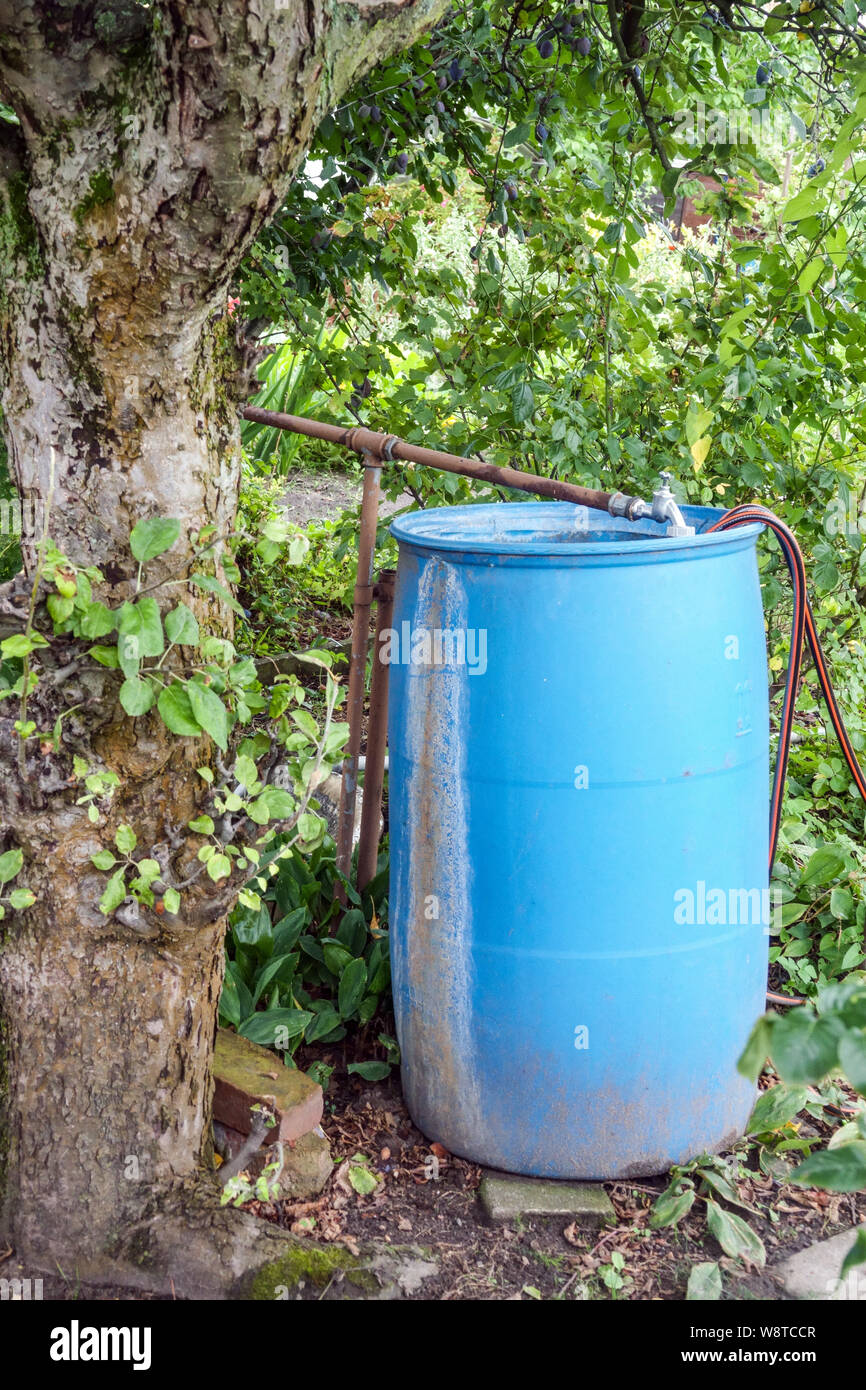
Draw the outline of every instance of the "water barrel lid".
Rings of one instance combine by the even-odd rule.
[[[600,557],[609,560],[621,557],[640,564],[642,556],[684,558],[683,552],[745,548],[753,543],[764,527],[759,522],[730,531],[707,534],[708,530],[728,509],[684,506],[682,510],[686,523],[696,528],[694,536],[667,536],[665,524],[646,519],[634,522],[567,502],[527,502],[465,505],[419,510],[397,518],[391,523],[390,532],[400,543],[427,550],[496,555],[566,557]]]

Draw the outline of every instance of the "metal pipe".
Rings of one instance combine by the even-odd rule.
[[[347,428],[255,407],[250,405],[241,411],[243,418],[260,424],[284,429],[330,442],[363,453],[375,454],[381,459],[392,461],[396,459],[478,479],[500,487],[511,488],[607,512],[613,494],[482,462],[411,444],[395,436],[374,432],[362,427]]]
[[[336,866],[347,879],[350,875],[355,814],[358,762],[361,744],[367,652],[373,591],[373,571],[381,472],[381,456],[365,450],[364,455],[364,480],[359,537],[357,574],[354,595],[352,642],[348,686],[348,708],[349,738],[343,765],[339,817]]]
[[[392,624],[396,570],[381,570],[374,593],[378,606],[370,691],[364,790],[358,854],[357,877],[358,891],[362,892],[375,875],[378,861],[379,834],[387,737],[388,693],[389,666],[381,659],[382,635]]]

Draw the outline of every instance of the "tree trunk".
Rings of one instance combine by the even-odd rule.
[[[227,289],[238,260],[282,198],[318,120],[353,80],[387,54],[411,41],[443,8],[442,0],[385,0],[373,5],[342,0],[140,6],[133,0],[51,5],[0,0],[0,93],[20,117],[20,128],[0,123],[0,377],[4,426],[14,478],[55,544],[76,563],[100,566],[106,581],[95,595],[115,609],[130,592],[136,571],[128,536],[136,520],[157,515],[181,520],[181,540],[147,570],[149,582],[188,571],[196,534],[206,523],[230,530],[235,511],[239,460],[237,408],[245,396],[244,345],[226,308]],[[118,676],[81,657],[88,644],[63,638],[46,649],[27,716],[48,732],[65,710],[58,750],[31,739],[22,758],[11,700],[0,703],[0,851],[19,846],[26,862],[19,881],[36,892],[36,905],[5,918],[0,956],[0,1091],[3,1105],[0,1228],[31,1268],[73,1268],[82,1279],[115,1277],[200,1294],[208,1246],[177,1237],[177,1206],[209,1166],[212,1050],[222,971],[225,894],[199,879],[174,919],[144,910],[105,917],[97,907],[106,879],[89,861],[123,823],[180,880],[194,854],[177,833],[196,812],[202,784],[194,769],[211,758],[208,742],[170,735],[154,712],[132,721],[117,704]],[[120,775],[120,786],[92,825],[71,772],[73,754]],[[26,538],[24,578],[0,590],[0,637],[23,626],[37,559],[38,536]],[[227,610],[213,594],[173,588],[195,611],[203,631],[227,635]],[[205,1204],[211,1233],[225,1217]]]

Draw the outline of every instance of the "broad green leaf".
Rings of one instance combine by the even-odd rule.
[[[686,1301],[716,1301],[720,1299],[722,1291],[722,1283],[720,1269],[718,1263],[706,1261],[698,1263],[692,1267],[689,1276],[686,1295]]]
[[[385,1061],[373,1060],[373,1061],[350,1063],[347,1069],[348,1073],[360,1076],[362,1079],[373,1082],[385,1079],[391,1073],[391,1064]]]
[[[304,1035],[305,1042],[311,1043],[325,1037],[339,1027],[341,1022],[340,1016],[335,1009],[328,1007],[315,1014]]]
[[[668,1191],[662,1193],[653,1205],[649,1223],[653,1230],[675,1225],[689,1213],[696,1199],[696,1194],[693,1188],[688,1188],[679,1194]]]
[[[211,879],[216,882],[229,876],[232,868],[231,861],[226,855],[219,853],[215,853],[208,859],[207,863],[206,870]]]
[[[100,900],[99,909],[106,916],[110,915],[123,901],[126,896],[126,890],[123,866],[115,872],[109,880]]]
[[[132,676],[123,681],[119,693],[119,700],[126,713],[133,717],[143,715],[154,705],[155,693],[152,683],[137,676]]]
[[[707,1220],[709,1228],[726,1254],[732,1257],[745,1258],[762,1268],[766,1261],[766,1252],[761,1240],[742,1218],[725,1210],[709,1199],[707,1205]]]
[[[13,889],[9,896],[10,906],[15,910],[23,910],[33,905],[36,900],[35,894],[31,890],[24,888]]]
[[[156,517],[139,521],[133,528],[130,534],[130,546],[133,556],[141,563],[145,563],[170,549],[176,542],[180,534],[180,524],[179,520]]]
[[[793,1173],[790,1180],[804,1186],[821,1188],[837,1192],[859,1192],[866,1189],[866,1141],[858,1140],[830,1150],[824,1150],[811,1155]]]
[[[182,645],[197,645],[200,639],[199,627],[196,619],[190,608],[185,603],[181,602],[164,616],[165,632],[170,642]]]
[[[181,903],[180,893],[175,888],[167,888],[163,896],[163,901],[166,911],[170,914],[175,915],[179,910]]]
[[[213,834],[215,827],[213,819],[208,814],[202,814],[188,822],[188,827],[192,830],[197,833],[208,835]]]
[[[737,1064],[738,1071],[752,1081],[756,1081],[763,1067],[769,1053],[771,1030],[771,1025],[776,1015],[766,1014],[757,1020],[753,1027]]]
[[[172,685],[162,690],[158,699],[157,706],[164,723],[172,732],[184,736],[200,737],[203,731],[194,716],[185,685],[175,680]]]
[[[228,714],[225,706],[214,690],[194,679],[187,683],[186,690],[193,716],[201,727],[207,732],[222,751],[226,751],[228,738]]]
[[[101,602],[95,601],[88,604],[81,614],[80,621],[80,629],[83,636],[90,639],[102,637],[107,635],[117,627],[118,615]]]
[[[103,871],[113,868],[117,861],[113,853],[109,849],[104,849],[91,856],[91,861],[95,867]]]
[[[273,958],[262,968],[256,978],[253,996],[253,1005],[257,1004],[265,989],[279,974],[287,962],[292,960],[292,954],[288,953]]]
[[[850,1030],[843,1035],[838,1045],[838,1057],[846,1077],[852,1086],[863,1095],[866,1095],[866,1032]]]
[[[287,1041],[302,1034],[313,1016],[310,1012],[303,1010],[281,1008],[257,1012],[244,1019],[238,1030],[241,1035],[258,1044],[272,1048],[278,1047],[283,1041]]]
[[[118,653],[116,646],[96,645],[88,649],[88,655],[92,656],[95,660],[104,666],[113,669],[118,669],[120,664]]]
[[[12,849],[0,855],[0,885],[10,881],[18,874],[23,864],[23,852],[19,849]]]
[[[853,1246],[844,1259],[839,1276],[843,1279],[851,1270],[866,1261],[866,1228],[860,1227],[857,1232]]]
[[[38,648],[43,648],[49,645],[46,639],[42,637],[39,633],[33,632],[29,636],[25,633],[16,633],[0,642],[0,655],[9,658],[23,658]]]
[[[772,1028],[770,1055],[781,1080],[790,1085],[812,1085],[820,1081],[837,1063],[838,1045],[844,1026],[833,1017],[817,1017],[808,1009],[802,1007],[793,1009],[775,1019]]]
[[[829,846],[822,846],[813,852],[801,874],[800,881],[803,886],[816,887],[826,885],[844,873],[846,865],[845,856],[836,848]]]
[[[345,967],[341,976],[338,992],[338,1009],[343,1019],[351,1018],[360,1003],[364,993],[367,981],[367,967],[363,959],[357,958]]]
[[[371,1171],[365,1156],[361,1156],[365,1161],[361,1162],[356,1159],[350,1160],[348,1174],[351,1185],[359,1195],[369,1195],[376,1190],[379,1184],[379,1177]]]
[[[115,834],[115,843],[119,851],[124,854],[130,854],[135,848],[137,844],[137,837],[131,826],[122,823],[118,828]]]
[[[802,1088],[790,1089],[783,1085],[775,1085],[762,1092],[755,1105],[746,1130],[747,1134],[764,1133],[778,1129],[789,1123],[804,1107],[808,1098],[806,1090]]]

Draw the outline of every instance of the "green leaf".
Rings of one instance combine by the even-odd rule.
[[[737,1065],[738,1072],[755,1082],[763,1067],[769,1053],[771,1030],[771,1025],[776,1015],[767,1014],[756,1020]]]
[[[151,682],[136,676],[131,676],[124,680],[119,690],[119,700],[126,713],[133,717],[143,715],[154,705],[155,693]]]
[[[800,881],[803,886],[816,887],[826,885],[845,872],[847,858],[837,849],[830,846],[823,846],[814,851],[801,874]]]
[[[359,1075],[362,1079],[373,1082],[385,1079],[391,1073],[391,1064],[385,1061],[368,1061],[357,1063],[350,1063],[347,1069],[349,1074]]]
[[[170,549],[176,542],[180,534],[180,524],[178,520],[155,517],[137,522],[130,535],[130,546],[133,556],[141,563],[145,563]]]
[[[338,1009],[343,1019],[350,1018],[357,1008],[363,996],[367,979],[367,969],[365,961],[359,958],[352,961],[344,970],[341,976],[338,992]]]
[[[729,1256],[745,1258],[760,1267],[764,1266],[766,1259],[766,1252],[762,1242],[757,1235],[742,1218],[725,1210],[709,1199],[707,1204],[707,1218],[709,1229],[718,1241],[724,1252]]]
[[[157,704],[159,712],[166,726],[173,732],[180,735],[198,737],[203,733],[193,714],[186,686],[180,682],[176,681],[161,691]]]
[[[376,1190],[379,1184],[379,1177],[371,1171],[366,1158],[364,1162],[350,1160],[348,1174],[351,1185],[359,1195],[369,1195]]]
[[[772,1029],[770,1055],[781,1080],[790,1085],[809,1085],[817,1083],[833,1068],[837,1061],[838,1046],[843,1027],[839,1021],[829,1016],[819,1018],[806,1008],[795,1008],[786,1014],[775,1018]]]
[[[700,1262],[693,1266],[689,1275],[686,1296],[686,1301],[716,1301],[721,1298],[722,1288],[721,1272],[717,1262]]]
[[[334,1008],[328,1007],[316,1013],[306,1031],[304,1036],[307,1043],[311,1043],[325,1037],[339,1027],[341,1022],[340,1016]]]
[[[118,827],[115,836],[115,843],[119,851],[124,854],[129,854],[135,849],[137,842],[137,837],[131,827],[127,824],[123,824]]]
[[[96,645],[88,649],[88,655],[92,656],[95,660],[104,666],[113,669],[118,669],[120,664],[116,646]]]
[[[207,860],[206,870],[211,879],[216,882],[229,876],[232,868],[230,859],[226,855],[219,853],[215,853]]]
[[[196,619],[190,608],[185,603],[181,602],[164,616],[164,624],[167,637],[173,643],[183,645],[197,645],[200,639],[199,627]]]
[[[197,573],[190,576],[190,582],[205,590],[218,594],[226,604],[238,614],[243,615],[243,610],[241,606],[225,587],[215,577],[205,574]]]
[[[95,867],[103,871],[107,871],[113,867],[117,861],[113,853],[109,849],[104,849],[91,856],[91,861]]]
[[[95,601],[88,604],[81,614],[80,621],[80,628],[82,636],[92,639],[106,636],[115,629],[119,617],[103,603]]]
[[[844,1278],[852,1269],[866,1261],[866,1228],[860,1227],[857,1232],[853,1246],[844,1259],[840,1272],[840,1277]]]
[[[179,892],[173,888],[167,888],[163,896],[163,902],[166,910],[169,914],[174,915],[179,911],[181,900]]]
[[[268,984],[276,978],[287,962],[293,959],[292,953],[286,953],[271,959],[261,970],[256,978],[252,1004],[256,1005]]]
[[[195,679],[188,682],[186,689],[193,716],[201,727],[207,732],[222,751],[226,751],[228,738],[228,714],[225,706],[213,689],[200,683]]]
[[[23,910],[33,905],[36,900],[35,894],[30,890],[23,888],[19,888],[12,891],[9,896],[9,900],[11,907],[15,910]]]
[[[23,863],[23,852],[19,849],[13,849],[0,855],[0,885],[8,882],[16,876],[22,867]]]
[[[693,1188],[688,1188],[680,1193],[666,1191],[657,1199],[653,1206],[649,1224],[653,1229],[657,1229],[675,1225],[687,1215],[693,1205],[696,1198],[696,1194]]]
[[[124,876],[125,870],[121,866],[110,879],[99,902],[99,908],[103,915],[109,916],[123,901],[127,895]]]
[[[866,1032],[853,1030],[845,1033],[838,1044],[838,1053],[839,1061],[850,1084],[861,1094],[866,1095]]]
[[[762,1092],[755,1105],[746,1130],[747,1134],[764,1133],[778,1129],[789,1123],[804,1107],[808,1098],[806,1090],[801,1088],[791,1089],[783,1085],[775,1085]]]
[[[837,1147],[812,1154],[794,1172],[789,1180],[804,1186],[820,1188],[842,1193],[857,1192],[866,1189],[866,1141],[858,1140]]]
[[[22,658],[28,655],[35,649],[45,647],[49,645],[46,639],[36,632],[29,635],[22,633],[16,633],[0,642],[0,654],[9,658]]]
[[[137,675],[139,662],[145,657],[159,655],[165,650],[161,619],[157,603],[152,597],[145,597],[134,603],[124,602],[118,614],[118,655],[120,666],[126,676]]]
[[[309,1011],[281,1008],[255,1013],[245,1019],[238,1029],[239,1033],[253,1042],[273,1048],[277,1046],[278,1032],[280,1040],[289,1040],[302,1034],[313,1016]]]
[[[188,827],[192,830],[197,833],[208,835],[213,834],[215,826],[212,818],[208,814],[203,814],[188,822]]]

